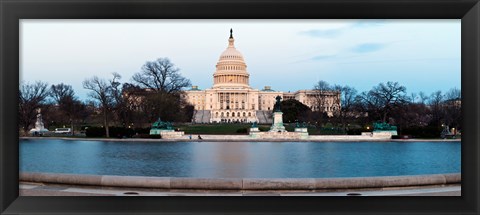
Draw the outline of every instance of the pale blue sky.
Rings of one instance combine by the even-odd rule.
[[[53,84],[63,83],[72,85],[77,95],[82,99],[86,99],[88,91],[82,88],[82,81],[95,75],[104,78],[111,78],[111,73],[116,72],[122,75],[121,82],[130,82],[133,74],[140,71],[141,66],[147,61],[151,61],[161,57],[168,57],[180,69],[181,74],[191,80],[192,84],[204,89],[212,87],[212,76],[220,54],[224,51],[228,44],[229,30],[233,28],[236,48],[244,55],[250,75],[250,86],[260,89],[267,85],[278,91],[295,91],[301,89],[311,89],[318,80],[323,80],[333,84],[348,85],[354,87],[360,92],[369,90],[381,82],[396,81],[407,87],[408,93],[423,91],[428,94],[438,90],[446,91],[454,87],[460,88],[461,71],[460,66],[461,53],[460,20],[455,20],[20,20],[20,79],[29,82],[40,80]]]

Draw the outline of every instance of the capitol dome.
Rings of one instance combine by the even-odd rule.
[[[214,74],[214,83],[213,88],[249,88],[249,75],[245,67],[247,67],[242,54],[235,48],[234,43],[233,32],[231,28],[230,32],[230,36],[228,40],[229,43],[227,49],[220,55],[219,60],[216,65],[216,70]]]

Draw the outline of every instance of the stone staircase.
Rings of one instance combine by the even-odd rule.
[[[211,112],[208,110],[197,110],[194,112],[194,116],[192,120],[193,123],[208,123],[210,122]]]
[[[210,123],[211,113],[211,111],[209,110],[205,110],[202,112],[204,112],[202,116],[202,123]]]
[[[256,115],[259,121],[258,123],[261,124],[269,124],[273,123],[273,120],[271,111],[266,111],[258,110],[257,112],[256,110]]]

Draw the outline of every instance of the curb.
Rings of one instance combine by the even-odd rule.
[[[24,172],[20,174],[20,182],[27,182],[45,183],[62,184],[85,185],[95,186],[116,187],[142,188],[163,189],[188,189],[211,190],[307,190],[330,189],[372,188],[400,187],[457,184],[461,183],[461,173],[449,174],[419,175],[411,176],[362,177],[348,178],[196,178],[162,177],[126,176],[98,175],[57,174],[55,173],[38,173]]]

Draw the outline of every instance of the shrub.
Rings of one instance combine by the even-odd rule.
[[[157,135],[159,134],[155,135],[149,135],[149,138],[156,139],[161,139],[161,135]]]
[[[109,131],[110,137],[115,138],[132,137],[135,133],[134,129],[130,128],[118,127],[109,127]],[[105,137],[105,128],[101,127],[88,127],[86,130],[86,137]]]
[[[105,135],[105,128],[101,127],[89,127],[85,129],[86,138],[87,137],[104,137]]]
[[[259,131],[265,132],[263,131],[268,131],[271,129],[269,127],[261,126],[257,127],[259,128]]]
[[[134,129],[135,135],[139,134],[137,135],[144,134],[149,134],[150,132],[150,128],[136,128]]]
[[[246,128],[240,128],[236,130],[236,133],[244,133],[244,134],[248,133],[248,129]]]
[[[362,132],[372,132],[364,129],[358,128],[354,129],[356,128],[353,129],[351,128],[347,130],[347,135],[361,135]]]
[[[137,135],[133,135],[133,138],[150,138],[150,135],[148,134],[137,134],[139,135],[135,134]]]
[[[400,132],[397,132],[401,135],[407,135],[411,136],[415,138],[439,138],[442,131],[442,129],[441,127],[431,126],[426,126],[424,127],[414,127],[404,128],[398,131]]]

